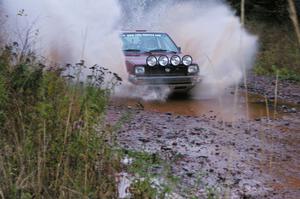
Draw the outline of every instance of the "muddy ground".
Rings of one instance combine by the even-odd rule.
[[[261,106],[261,115],[254,115],[248,119],[244,117],[238,117],[233,120],[227,120],[223,117],[219,117],[219,112],[213,108],[202,111],[198,114],[177,111],[181,105],[175,103],[174,109],[164,109],[164,103],[157,106],[149,106],[147,102],[138,101],[134,102],[123,99],[113,102],[109,108],[109,122],[113,124],[125,114],[130,114],[130,122],[123,126],[119,132],[117,138],[120,145],[124,148],[158,154],[165,160],[170,163],[172,174],[181,178],[174,190],[185,199],[190,192],[194,194],[199,198],[207,198],[207,190],[212,189],[222,198],[258,198],[299,199],[300,193],[300,116],[298,108],[300,88],[299,84],[288,82],[280,82],[278,88],[281,109],[273,118],[272,105],[266,109],[265,104]],[[268,77],[256,77],[252,76],[248,85],[249,89],[252,93],[266,95],[271,101],[274,84]],[[260,103],[264,98],[258,98],[256,103]],[[228,90],[228,96],[233,91]]]
[[[276,83],[277,81],[277,98],[284,102],[296,104],[300,104],[300,88],[299,83],[293,81],[285,80],[280,80],[276,81],[276,77],[272,76],[259,76],[252,74],[254,73],[249,73],[249,74],[247,78],[248,85],[247,83],[248,91],[251,93],[259,94],[263,96],[267,96],[270,100],[274,100],[276,95],[275,96]],[[242,83],[241,86],[243,88],[245,87]]]

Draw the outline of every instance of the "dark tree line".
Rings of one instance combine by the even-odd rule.
[[[249,19],[253,19],[265,21],[275,23],[273,22],[280,23],[286,23],[289,18],[288,1],[286,0],[245,0],[245,4],[246,18]],[[227,0],[228,3],[235,9],[236,9],[238,15],[240,14],[241,0]],[[298,14],[299,17],[300,15],[300,0],[294,0],[297,8]]]
[[[261,21],[265,22],[276,23],[282,24],[287,22],[287,20],[290,21],[289,19],[288,0],[245,0],[246,19],[252,19]],[[119,0],[119,1],[123,7],[132,7],[134,3],[137,4],[144,4],[146,9],[155,5],[162,3],[162,1],[160,0],[135,1],[131,0]],[[236,10],[237,15],[240,15],[241,0],[213,0],[217,2],[224,2],[230,4],[232,8]],[[212,1],[212,0],[169,0],[175,2],[187,2],[189,1],[193,2],[206,3]],[[294,0],[297,8],[299,19],[300,17],[300,0]]]

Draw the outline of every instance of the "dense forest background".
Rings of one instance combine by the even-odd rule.
[[[281,24],[289,23],[289,18],[288,1],[286,0],[277,0],[273,1],[263,0],[246,0],[245,3],[245,8],[246,16],[248,20],[257,20],[265,22]],[[236,9],[237,13],[240,14],[241,0],[226,0],[234,9]],[[300,0],[294,0],[295,2],[296,8],[297,6],[298,15],[299,17],[300,9]]]
[[[259,36],[260,44],[260,49],[254,70],[257,74],[268,75],[273,75],[278,74],[280,78],[298,81],[300,80],[300,47],[298,43],[290,15],[288,0],[277,0],[273,1],[265,0],[245,0],[245,27],[251,32]],[[241,5],[241,0],[226,0],[236,11],[237,15],[240,15]],[[294,0],[297,12],[298,20],[300,17],[300,0]]]

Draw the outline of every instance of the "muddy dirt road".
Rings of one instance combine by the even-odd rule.
[[[234,95],[229,90],[222,98],[221,103],[219,99],[199,99],[183,97],[173,97],[165,102],[145,102],[137,100],[115,99],[109,109],[109,121],[113,123],[126,113],[131,113],[131,121],[123,127],[118,134],[118,141],[123,148],[158,154],[164,159],[170,162],[172,173],[181,179],[174,190],[185,199],[191,193],[200,198],[207,198],[208,187],[214,189],[221,198],[261,198],[296,199],[300,197],[300,122],[299,105],[279,100],[277,111],[273,109],[274,105],[268,104],[269,98],[256,95],[249,95],[248,111],[246,111],[245,96],[243,92],[237,97],[237,106],[232,105]]]

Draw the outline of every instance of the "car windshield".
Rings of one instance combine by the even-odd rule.
[[[121,37],[122,37],[123,45],[123,50],[126,51],[147,52],[154,52],[158,51],[159,52],[163,51],[170,52],[178,52],[178,48],[177,47],[167,34],[163,33],[123,33]]]

